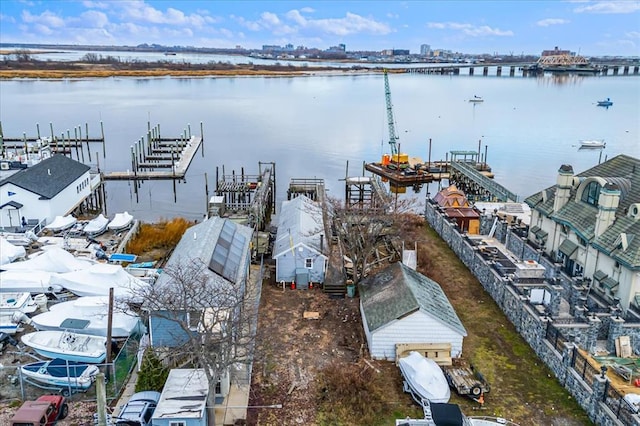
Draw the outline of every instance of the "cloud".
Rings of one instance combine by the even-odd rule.
[[[172,7],[167,8],[164,12],[141,1],[119,1],[112,4],[120,7],[120,14],[123,22],[127,20],[132,20],[137,22],[176,26],[188,26],[201,28],[208,24],[216,23],[218,20],[208,15],[206,11],[199,10],[198,13],[186,14],[180,10]]]
[[[512,36],[515,34],[510,30],[501,30],[498,28],[492,28],[486,25],[480,26],[475,26],[471,24],[451,22],[430,22],[426,24],[428,28],[439,29],[448,29],[458,31],[465,35],[473,37],[496,36]]]
[[[21,15],[23,22],[30,24],[56,28],[60,28],[64,27],[64,19],[57,15],[47,10],[39,15],[32,15],[29,11],[24,10]]]
[[[631,39],[634,38],[640,38],[640,31],[629,31],[631,32],[626,32],[625,35],[626,37]]]
[[[574,9],[574,13],[613,14],[628,14],[640,10],[640,2],[636,1],[627,0],[625,1],[600,1],[593,3],[588,3],[587,5],[578,7]]]
[[[109,23],[109,19],[105,13],[93,10],[88,11],[84,12],[80,15],[80,20],[84,23],[83,27],[96,28],[102,28],[106,27]]]
[[[16,21],[14,17],[12,16],[1,14],[0,15],[0,22],[16,23]]]
[[[109,5],[105,2],[86,0],[82,2],[83,6],[89,9],[108,9]]]
[[[299,29],[304,30],[319,31],[327,34],[343,36],[359,33],[363,33],[379,35],[384,35],[390,33],[391,29],[387,24],[377,21],[372,18],[367,18],[347,11],[344,18],[339,18],[311,19],[305,18],[300,12],[303,10],[291,10],[285,14],[286,18],[292,21],[299,26]]]
[[[565,19],[559,18],[548,18],[546,19],[540,20],[536,22],[536,26],[546,27],[554,25],[559,25],[566,24],[570,23],[570,21]]]
[[[310,7],[304,7],[300,9],[301,12],[306,13],[314,13],[315,11],[316,10]]]

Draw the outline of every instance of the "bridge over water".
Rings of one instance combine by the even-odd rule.
[[[543,68],[534,63],[485,63],[483,64],[430,64],[423,66],[410,67],[404,70],[408,73],[446,75],[470,75],[495,76],[524,77],[540,75],[546,73],[583,74],[606,76],[640,76],[640,65],[636,64],[600,64],[588,67],[555,67],[551,66]]]

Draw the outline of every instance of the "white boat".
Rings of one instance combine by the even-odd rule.
[[[19,246],[23,247],[31,245],[31,244],[39,239],[32,231],[27,231],[25,232],[16,233],[14,232],[2,232],[1,234],[2,238],[11,244],[15,246]]]
[[[398,364],[404,378],[404,391],[410,393],[416,402],[421,405],[425,405],[425,400],[430,402],[445,403],[449,401],[450,397],[450,388],[443,371],[437,363],[431,359],[427,358],[415,351],[411,351],[409,355],[399,360]]]
[[[601,139],[597,140],[580,140],[580,147],[583,148],[604,148],[607,144]]]
[[[52,272],[33,270],[29,271],[23,270],[7,270],[0,273],[0,281],[2,284],[0,287],[0,292],[4,293],[9,292],[28,292],[34,294],[45,293],[43,294],[55,293],[59,293],[63,291],[63,287],[59,285],[51,283]]]
[[[519,426],[519,425],[506,419],[500,417],[484,416],[466,416],[457,404],[443,403],[427,403],[424,407],[424,419],[413,419],[409,418],[403,419],[396,419],[395,426],[438,426],[442,425],[453,426]]]
[[[35,312],[38,308],[38,306],[29,292],[0,292],[0,313],[12,313],[18,311],[20,311],[27,314]]]
[[[108,328],[108,296],[93,296],[91,297],[81,297],[77,299],[51,305],[48,312],[41,313],[32,317],[28,323],[40,331],[47,330],[64,330],[99,336],[106,336]],[[137,332],[143,335],[145,328],[136,314],[120,306],[114,306],[113,311],[111,329],[111,335],[115,338],[125,338]]]
[[[90,388],[95,381],[96,377],[99,372],[99,368],[95,365],[70,361],[58,358],[52,360],[40,361],[26,364],[21,367],[21,372],[22,376],[32,381],[49,386],[60,387],[64,394],[67,389],[67,393],[76,391],[85,391]]]
[[[89,268],[97,262],[86,259],[80,259],[59,246],[48,246],[35,256],[23,261],[13,262],[6,265],[2,265],[1,269],[8,271],[43,271],[53,273],[65,273]]]
[[[15,334],[22,330],[19,319],[16,315],[16,312],[7,312],[5,313],[0,313],[0,332],[8,334]]]
[[[122,213],[117,213],[114,217],[108,224],[108,229],[112,231],[117,231],[122,230],[128,228],[132,224],[134,217],[126,211]]]
[[[87,235],[92,237],[99,235],[103,233],[107,230],[107,226],[110,222],[108,218],[101,214],[100,213],[97,217],[88,222],[84,228],[83,227],[83,232]]]
[[[122,266],[112,264],[96,263],[88,268],[81,270],[64,273],[56,274],[51,277],[51,283],[66,289],[78,296],[109,296],[109,288],[114,288],[114,293],[115,297],[123,299],[132,298],[137,298],[140,294],[149,284],[137,278],[126,272]]]
[[[71,215],[66,216],[56,216],[52,222],[44,227],[46,229],[55,232],[59,232],[70,228],[76,224],[77,219]]]
[[[75,333],[61,330],[45,330],[24,334],[21,338],[22,342],[31,348],[41,356],[52,359],[59,358],[66,360],[82,363],[100,363],[104,361],[106,357],[106,337]]]
[[[8,264],[18,259],[22,258],[26,256],[26,250],[23,245],[14,245],[4,237],[0,235],[0,265]]]
[[[475,96],[474,97],[470,99],[469,98],[469,102],[474,103],[480,103],[484,102],[483,98],[478,96],[473,95]]]

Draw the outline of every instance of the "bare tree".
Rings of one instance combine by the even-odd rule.
[[[417,216],[416,212],[417,200],[413,199],[394,200],[393,205],[381,206],[365,203],[349,205],[343,204],[340,200],[330,199],[329,204],[333,214],[333,228],[341,246],[342,254],[350,260],[350,264],[346,271],[355,285],[373,270],[399,260],[401,256],[402,237],[407,225],[414,224]]]
[[[161,346],[165,347],[165,361],[170,361],[173,365],[190,366],[203,369],[209,384],[209,418],[214,418],[213,402],[218,382],[225,379],[231,371],[238,372],[251,363],[257,320],[257,291],[248,278],[242,282],[231,283],[213,272],[198,258],[176,265],[162,271],[170,278],[159,285],[147,287],[140,296],[144,298],[143,309],[149,313],[151,328],[162,323],[155,331]],[[158,350],[158,343],[154,342],[155,349]],[[165,338],[159,337],[161,332]]]

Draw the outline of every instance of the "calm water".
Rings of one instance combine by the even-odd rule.
[[[343,197],[347,161],[350,175],[362,174],[362,162],[379,161],[381,154],[389,151],[383,77],[378,75],[278,78],[169,78],[147,79],[120,78],[49,81],[0,81],[0,117],[5,136],[35,135],[35,123],[40,123],[41,133],[48,134],[49,121],[57,134],[88,122],[91,136],[98,136],[100,120],[104,122],[108,158],[99,157],[102,169],[110,172],[130,169],[129,147],[146,132],[148,119],[152,125],[160,124],[163,137],[178,136],[190,122],[192,133],[199,133],[201,121],[204,127],[204,157],[197,153],[188,172],[186,182],[177,184],[177,202],[173,202],[173,182],[153,181],[142,183],[137,203],[131,183],[110,181],[107,186],[109,215],[125,209],[146,221],[178,216],[201,218],[206,210],[205,175],[213,192],[216,166],[256,175],[259,161],[276,163],[278,199],[283,200],[290,177],[323,177],[331,195]],[[622,152],[640,158],[640,77],[575,77],[570,79],[407,75],[389,76],[401,151],[427,160],[429,143],[432,139],[431,160],[441,160],[449,150],[477,150],[479,140],[498,181],[522,198],[553,184],[558,167],[570,163],[577,173]],[[606,150],[581,151],[577,149],[579,139],[606,139]],[[610,96],[615,105],[608,109],[595,106],[596,101]],[[473,105],[467,100],[474,95],[483,96],[486,102]],[[93,162],[101,147],[93,145]],[[415,197],[424,198],[425,190]]]

